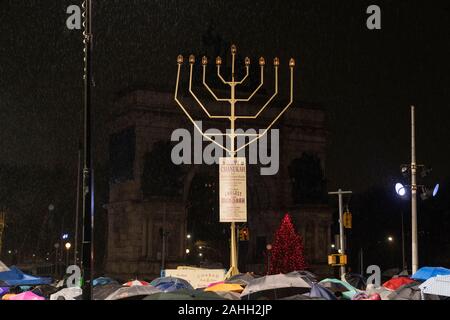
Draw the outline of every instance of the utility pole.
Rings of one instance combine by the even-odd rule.
[[[338,195],[339,205],[339,227],[340,231],[339,235],[340,241],[340,248],[341,252],[340,252],[343,256],[345,253],[344,234],[343,213],[343,194],[352,194],[352,191],[342,191],[340,188],[338,191],[334,192],[330,192],[327,194],[332,195]],[[340,270],[340,277],[342,278],[345,273],[345,265],[341,265]]]
[[[412,275],[416,272],[418,268],[418,243],[417,220],[417,184],[416,180],[417,166],[416,161],[415,138],[415,119],[414,106],[411,106],[411,207],[412,229]]]
[[[83,7],[83,23],[84,29],[83,33],[84,53],[84,72],[83,76],[84,84],[84,128],[83,179],[83,198],[82,202],[83,208],[83,225],[82,248],[83,289],[83,300],[92,300],[92,288],[94,264],[94,184],[92,164],[92,145],[91,130],[92,126],[91,121],[91,99],[92,71],[91,67],[92,61],[92,48],[93,44],[92,25],[92,0],[85,0],[82,5]]]
[[[77,264],[78,248],[78,236],[79,230],[78,232],[79,219],[80,199],[81,169],[81,145],[78,152],[78,159],[77,180],[77,189],[76,194],[77,198],[76,200],[75,221],[74,242],[74,265],[79,265]]]

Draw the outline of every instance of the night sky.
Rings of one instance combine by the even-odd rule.
[[[399,175],[399,165],[410,160],[409,117],[411,104],[416,105],[417,129],[417,156],[419,162],[431,165],[436,178],[450,176],[449,126],[450,48],[448,44],[450,25],[450,4],[443,5],[427,1],[248,1],[200,1],[94,0],[94,71],[95,83],[94,96],[96,148],[95,157],[100,164],[107,159],[107,121],[117,92],[133,86],[154,85],[173,90],[176,73],[176,55],[202,51],[202,38],[210,24],[225,42],[237,44],[239,53],[253,57],[263,55],[270,60],[276,55],[286,64],[290,55],[297,59],[295,94],[297,100],[321,106],[327,111],[329,138],[326,166],[329,190],[341,187],[363,192],[372,185],[391,187],[390,183]],[[66,27],[66,7],[82,1],[50,0],[0,0],[0,164],[41,165],[66,168],[68,173],[76,175],[77,153],[82,105],[82,51],[81,30],[70,31]],[[366,7],[377,3],[382,9],[382,30],[372,31],[366,28]]]

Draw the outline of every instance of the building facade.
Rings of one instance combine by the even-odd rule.
[[[190,218],[190,198],[194,179],[203,173],[217,178],[218,165],[194,164],[181,166],[182,177],[176,193],[169,195],[145,195],[145,159],[157,142],[169,142],[174,129],[185,128],[194,134],[193,126],[174,102],[173,93],[150,90],[132,90],[117,100],[110,122],[110,159],[111,173],[109,202],[106,207],[108,212],[108,241],[106,267],[107,273],[113,276],[125,278],[136,276],[152,277],[159,274],[163,261],[166,269],[187,263],[186,248],[190,245],[187,235]],[[284,214],[289,212],[304,242],[306,258],[312,269],[317,271],[326,265],[331,241],[331,209],[320,201],[296,201],[294,177],[292,164],[304,154],[314,155],[320,162],[320,168],[325,168],[327,135],[324,110],[296,103],[284,114],[277,125],[279,129],[279,169],[277,175],[260,175],[260,165],[248,165],[248,225],[250,236],[249,241],[240,245],[239,261],[241,270],[265,272],[265,249],[279,225]],[[190,108],[195,119],[203,120],[203,128],[224,128],[224,124],[214,120],[208,120],[194,101],[182,96],[182,103]],[[248,124],[246,128],[265,128],[281,109],[276,105],[263,113],[260,119]],[[245,107],[245,112],[254,112],[266,96],[255,97],[255,102]],[[213,112],[226,114],[226,106],[215,103],[210,105]],[[213,200],[211,207],[218,206]]]

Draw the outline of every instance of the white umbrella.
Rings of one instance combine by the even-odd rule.
[[[140,286],[122,287],[117,290],[108,296],[105,300],[117,300],[131,298],[141,296],[147,296],[155,293],[162,292],[157,288],[150,285],[149,285],[147,286]]]
[[[423,294],[439,295],[440,296],[450,297],[450,276],[438,276],[430,278],[423,283],[419,286]]]
[[[76,300],[75,298],[81,295],[82,295],[82,289],[78,287],[71,287],[69,288],[65,288],[51,295],[50,296],[50,300]]]
[[[241,297],[253,294],[258,292],[270,290],[289,288],[311,288],[311,284],[302,277],[293,273],[288,274],[284,274],[270,275],[259,278],[254,279],[249,283],[241,294]]]
[[[4,272],[9,271],[11,270],[1,261],[0,262],[0,272]]]

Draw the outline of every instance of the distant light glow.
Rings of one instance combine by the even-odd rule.
[[[393,241],[393,237],[391,236],[389,236],[388,239],[388,241],[392,242]]]
[[[202,257],[204,255],[201,253],[199,253],[199,257]]]
[[[69,235],[66,233],[62,235],[62,239],[68,239]]]
[[[190,252],[190,250],[188,249],[186,249],[186,254],[189,254]]]
[[[395,188],[396,192],[399,196],[403,196],[402,197],[406,195],[406,190],[402,183],[396,183]]]
[[[436,184],[433,190],[432,196],[435,197],[437,194],[439,190],[439,184]]]
[[[331,244],[331,248],[335,248],[335,244]]]
[[[189,234],[187,234],[187,239],[190,239],[191,237],[191,235]]]

